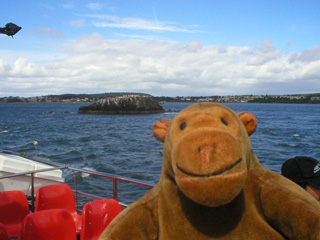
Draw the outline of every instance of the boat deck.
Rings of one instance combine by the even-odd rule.
[[[4,219],[8,218],[4,210],[0,210],[0,238],[3,238],[1,234],[7,234],[9,239],[22,239],[19,234],[25,232],[26,221],[34,221],[33,216],[39,216],[38,201],[39,188],[42,188],[39,184],[39,176],[45,176],[45,172],[60,171],[68,172],[69,178],[73,178],[72,184],[67,184],[63,181],[57,181],[51,184],[47,182],[44,182],[44,187],[52,185],[55,192],[59,185],[67,185],[74,198],[73,206],[75,210],[71,215],[73,216],[75,223],[77,218],[79,223],[73,225],[76,225],[75,232],[77,239],[86,240],[83,236],[85,234],[84,227],[87,221],[96,221],[98,220],[89,220],[85,213],[87,208],[91,208],[97,204],[103,205],[104,207],[99,206],[98,209],[105,209],[107,205],[113,209],[106,215],[114,217],[124,208],[128,206],[128,203],[118,199],[118,183],[120,182],[124,184],[133,184],[136,186],[143,187],[147,190],[153,187],[153,184],[149,182],[111,174],[79,168],[53,163],[49,161],[26,155],[24,158],[36,161],[46,166],[36,170],[21,172],[11,174],[7,173],[0,175],[0,185],[7,184],[9,178],[13,183],[15,180],[14,186],[18,186],[20,183],[25,185],[25,181],[30,181],[29,185],[31,189],[28,195],[18,189],[21,194],[25,196],[15,197],[18,199],[26,199],[27,203],[26,212],[22,219],[13,219],[19,222],[19,229],[15,232],[13,232]],[[112,192],[101,192],[97,194],[94,194],[79,190],[78,187],[76,174],[80,173],[89,176],[93,176],[101,178],[101,181],[110,182],[111,186]],[[0,191],[1,209],[6,209],[5,200],[1,201],[1,197],[5,196],[5,192],[13,191],[12,186],[10,186],[10,191]],[[58,212],[51,213],[49,210],[45,210],[50,214],[60,215],[64,213]],[[11,154],[15,159],[16,154],[0,151],[0,153]],[[17,213],[12,214],[12,210],[8,216],[14,215],[16,218],[20,215]],[[85,197],[86,201],[79,201],[79,197]],[[99,222],[105,222],[104,218]],[[7,209],[12,202],[8,201],[9,203]],[[61,199],[62,202],[68,199]],[[90,190],[89,185],[86,189]],[[100,194],[106,195],[108,196],[101,196]],[[35,231],[42,232],[39,229]],[[96,225],[96,222],[93,224],[88,225]],[[105,181],[105,179],[109,179],[109,181]],[[97,216],[101,216],[100,212]],[[43,218],[41,222],[45,222]],[[91,209],[90,212],[95,212]],[[52,226],[52,223],[47,224]],[[72,239],[69,237],[65,239]]]

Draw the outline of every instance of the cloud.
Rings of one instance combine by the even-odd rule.
[[[86,7],[92,10],[99,10],[103,8],[105,6],[103,4],[97,3],[92,3],[94,2],[87,4]]]
[[[71,3],[66,3],[59,5],[63,8],[67,9],[71,9],[75,6]]]
[[[38,5],[46,9],[50,10],[54,10],[54,8],[51,4],[47,3],[42,3]]]
[[[298,53],[284,54],[273,46],[271,41],[263,42],[259,48],[215,45],[206,46],[196,40],[186,44],[149,40],[108,40],[97,34],[84,36],[74,41],[61,45],[62,58],[40,62],[33,62],[25,58],[19,58],[10,64],[0,57],[0,96],[18,95],[23,96],[33,96],[51,94],[76,93],[91,93],[125,91],[135,91],[148,93],[157,96],[189,96],[257,94],[278,94],[311,93],[320,89],[320,82],[318,78],[320,72],[319,47],[314,47]]]
[[[315,46],[311,48],[303,51],[300,53],[292,55],[291,61],[295,61],[310,62],[319,61],[320,59],[320,46]]]
[[[7,66],[8,66],[7,62],[1,59],[0,60],[0,72],[5,73],[7,70]]]
[[[66,36],[60,31],[60,30],[48,28],[49,27],[43,28],[39,28],[41,27],[34,29],[28,31],[29,34],[37,34],[50,36],[56,38],[62,38]]]
[[[114,36],[117,38],[135,39],[146,40],[150,40],[165,41],[169,41],[168,37],[161,36],[149,35],[144,35],[128,34],[118,33],[114,33]]]
[[[71,25],[71,26],[79,28],[84,26],[85,24],[85,20],[83,19],[76,19],[78,20],[73,20],[68,23]]]
[[[152,20],[144,19],[136,17],[130,17],[122,18],[117,16],[107,15],[82,15],[84,16],[93,18],[98,20],[92,22],[94,26],[99,27],[119,28],[139,30],[157,31],[178,32],[193,33],[197,32],[197,30],[179,27],[177,23],[171,22],[164,22],[157,20]]]

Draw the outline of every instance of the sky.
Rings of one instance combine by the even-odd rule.
[[[302,0],[237,0],[103,0],[97,1],[75,0],[0,0],[0,27],[11,21],[23,28],[12,38],[0,33],[0,97],[16,96],[27,97],[69,93],[82,94],[113,92],[137,92],[150,94],[154,96],[217,96],[260,94],[276,95],[291,94],[320,93],[320,1]]]

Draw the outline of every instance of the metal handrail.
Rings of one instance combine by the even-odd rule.
[[[86,169],[72,167],[70,166],[51,162],[47,160],[43,159],[30,155],[25,155],[24,157],[31,160],[60,168],[65,168],[67,169],[76,171],[91,174],[89,175],[94,175],[108,178],[120,180],[125,182],[134,183],[138,183],[138,185],[140,185],[148,187],[152,187],[155,186],[151,183],[146,181],[133,179],[133,178],[118,176],[120,175],[111,174],[107,174],[102,172],[86,170]],[[0,149],[0,152],[14,155],[19,156],[19,154],[14,153],[6,151],[1,151]]]
[[[30,171],[22,172],[17,173],[8,175],[0,176],[0,180],[2,179],[15,177],[24,175],[33,174],[41,172],[51,171],[59,169],[63,169],[66,167],[53,167],[51,168],[47,168],[43,169],[35,170]]]
[[[31,175],[31,184],[32,188],[31,190],[32,212],[34,208],[34,174],[42,172],[51,171],[61,169],[66,169],[79,172],[86,173],[90,175],[98,176],[106,178],[112,179],[113,183],[113,198],[117,200],[117,192],[118,194],[117,185],[117,181],[128,182],[126,183],[131,183],[142,186],[152,188],[154,185],[151,183],[146,181],[133,179],[134,178],[123,177],[113,174],[107,174],[102,172],[86,170],[86,169],[70,167],[70,166],[53,163],[48,161],[39,159],[32,156],[23,156],[26,158],[53,166],[52,168],[48,168],[30,171],[22,172],[17,173],[3,176],[0,176],[0,180],[3,179],[15,177],[25,175]],[[96,196],[91,194],[84,193],[77,190],[74,193],[78,194],[96,199],[103,199],[103,197]],[[16,155],[16,154],[8,152],[0,151],[1,152]],[[123,203],[119,204],[125,207],[128,206]]]

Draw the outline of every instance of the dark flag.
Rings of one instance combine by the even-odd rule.
[[[0,28],[0,33],[5,34],[8,36],[12,36],[13,38],[13,34],[14,35],[19,31],[22,29],[22,28],[13,23],[7,23],[4,28]]]

